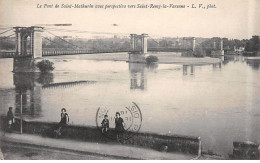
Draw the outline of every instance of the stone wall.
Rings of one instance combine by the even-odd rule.
[[[120,143],[130,145],[139,146],[152,149],[161,151],[174,152],[178,152],[197,155],[201,155],[201,141],[199,137],[184,136],[176,135],[162,135],[151,133],[137,133],[127,132],[128,135],[132,135],[130,138],[123,141]],[[64,128],[64,132],[62,134],[59,138],[73,139],[78,140],[93,142],[106,142],[117,143],[116,136],[114,129],[110,129],[109,133],[113,137],[107,137],[101,134],[101,132],[96,127],[92,126],[69,125]],[[55,137],[54,130],[57,129],[57,123],[37,122],[33,121],[27,122],[29,121],[23,121],[23,133],[31,134],[35,134],[40,136],[49,137]],[[13,130],[20,131],[20,120],[16,118],[16,122],[13,126]],[[3,131],[5,124],[6,126],[5,118],[1,118],[1,128]]]

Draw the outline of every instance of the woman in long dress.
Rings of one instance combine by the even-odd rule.
[[[122,138],[124,131],[125,131],[124,126],[125,125],[123,120],[120,116],[120,113],[118,112],[116,112],[115,124],[115,128],[116,136],[118,141]]]

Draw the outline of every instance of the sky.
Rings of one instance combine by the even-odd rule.
[[[226,37],[232,39],[248,39],[255,35],[260,35],[260,21],[258,20],[260,15],[260,0],[0,0],[0,27],[13,26],[27,26],[43,24],[48,24],[69,23],[73,26],[61,27],[68,30],[91,31],[109,33],[120,33],[127,36],[131,33],[141,34],[146,33],[151,37],[212,37]],[[170,8],[165,9],[139,8],[131,9],[127,8],[123,9],[87,9],[83,8],[79,9],[69,8],[37,8],[37,4],[42,5],[46,4],[53,5],[57,4],[61,6],[63,4],[90,4],[94,5],[101,4],[121,4],[130,5],[143,4],[168,5],[170,4],[191,6],[193,3],[197,8],[186,8],[182,9]],[[90,35],[83,33],[79,34],[71,33],[67,33],[55,31],[54,33],[58,35],[69,35],[81,37],[87,37]],[[217,8],[211,9],[204,9],[198,8],[199,4],[206,6],[209,4],[215,4]],[[62,28],[58,27],[47,26],[50,28]],[[93,34],[98,36],[103,34]]]

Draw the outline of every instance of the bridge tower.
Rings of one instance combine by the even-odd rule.
[[[138,34],[130,34],[131,42],[130,41],[131,45],[131,51],[129,53],[129,62],[145,62],[145,54],[147,54],[147,47],[148,49],[147,39],[148,35],[146,34],[136,35]]]
[[[42,38],[41,33],[43,28],[41,27],[36,26],[33,26],[29,27],[14,27],[16,35],[16,51],[17,55],[22,56],[30,55],[34,58],[42,57]],[[30,39],[28,40],[27,38],[29,37]],[[28,46],[29,44],[29,48],[28,50]],[[29,49],[29,53],[28,51]]]
[[[14,27],[16,35],[16,56],[18,56],[14,58],[13,72],[34,72],[35,70],[35,60],[38,58],[42,58],[42,38],[41,33],[43,29],[43,27],[33,26],[29,27]]]
[[[196,49],[196,38],[194,37],[184,37],[183,40],[186,41],[187,41],[186,44],[187,45],[183,44],[183,46],[186,46],[187,50],[189,51],[185,51],[181,53],[181,56],[188,57],[193,57],[194,55],[194,53]],[[189,48],[187,48],[188,47],[189,45]],[[187,44],[188,42],[188,46]]]
[[[216,40],[219,41],[219,45],[217,49],[216,45],[216,41],[214,38],[213,46],[213,50],[211,51],[211,55],[222,56],[224,56],[223,43],[223,39],[221,38]]]

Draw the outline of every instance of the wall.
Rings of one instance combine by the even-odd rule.
[[[122,142],[122,144],[126,144],[130,145],[139,146],[147,148],[156,149],[154,150],[164,151],[167,145],[167,152],[178,152],[197,155],[201,155],[201,142],[199,137],[184,136],[176,135],[162,135],[151,133],[135,133],[129,132],[125,134],[131,134],[132,137]],[[110,128],[110,133],[111,137],[109,138],[104,136],[97,128],[93,126],[88,126],[70,125],[66,126],[61,138],[73,139],[85,141],[96,142],[112,142],[117,143],[116,138],[114,130]],[[34,134],[46,137],[54,137],[54,131],[57,127],[57,123],[37,122],[29,122],[23,121],[23,132],[29,134]],[[13,130],[20,131],[20,120],[16,118],[16,122],[13,126]],[[1,128],[3,131],[5,124],[5,118],[1,118]]]

